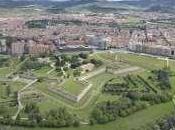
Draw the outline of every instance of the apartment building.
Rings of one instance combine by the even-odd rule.
[[[6,40],[4,39],[0,39],[0,53],[6,53],[7,51]]]
[[[19,41],[11,43],[10,53],[11,52],[10,54],[14,56],[22,56],[25,52],[25,42],[24,41],[20,42],[22,41]]]

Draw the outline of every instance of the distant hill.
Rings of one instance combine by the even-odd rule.
[[[137,1],[131,0],[128,0],[119,2],[120,3],[127,4],[125,5],[130,5],[142,8],[144,8],[146,12],[147,11],[161,12],[174,13],[175,11],[175,0],[141,0]]]
[[[5,7],[3,8],[10,7],[8,8],[18,7],[30,5],[36,5],[49,6],[51,5],[63,8],[75,6],[82,4],[93,3],[91,2],[96,2],[96,0],[0,0],[0,7]]]
[[[0,7],[3,8],[12,8],[24,6],[32,5],[37,4],[42,4],[40,5],[45,4],[45,5],[51,2],[48,1],[44,1],[46,0],[41,1],[39,0],[40,1],[36,0],[0,0]]]
[[[48,9],[48,10],[54,13],[56,13],[60,11],[60,10],[64,10],[68,8],[76,7],[80,8],[85,6],[83,5],[88,5],[86,6],[90,11],[99,12],[104,12],[102,11],[109,12],[115,11],[117,7],[117,9],[122,9],[127,10],[127,8],[122,8],[124,7],[119,5],[123,5],[135,7],[142,9],[146,11],[166,12],[170,13],[174,13],[175,11],[175,0],[124,0],[120,1],[112,0],[0,0],[0,7],[7,8],[20,7],[30,5],[41,5],[49,8]]]

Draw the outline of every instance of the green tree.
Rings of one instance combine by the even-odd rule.
[[[8,85],[6,87],[6,95],[9,97],[11,93],[11,87],[12,86]]]
[[[81,71],[77,69],[75,70],[74,70],[73,74],[76,78],[77,77],[81,75]]]

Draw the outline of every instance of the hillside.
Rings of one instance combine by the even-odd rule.
[[[121,1],[103,0],[1,0],[0,3],[0,7],[3,8],[11,8],[22,7],[30,5],[39,5],[48,8],[48,11],[54,13],[58,13],[61,11],[69,11],[74,10],[76,11],[85,10],[97,13],[100,12],[108,13],[120,11],[124,11],[134,9],[139,9],[150,12],[157,12],[170,13],[174,13],[175,11],[175,1],[173,0],[125,0]]]
[[[157,12],[170,13],[174,13],[175,7],[175,1],[173,0],[142,0],[138,1],[122,1],[121,3],[129,5],[136,6],[142,8],[146,9],[144,10],[147,11],[153,11]]]

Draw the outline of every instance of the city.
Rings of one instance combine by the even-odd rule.
[[[171,0],[121,0],[117,1],[113,0],[0,0],[0,130],[66,130],[162,130],[173,130],[175,127],[175,23],[175,1]]]

